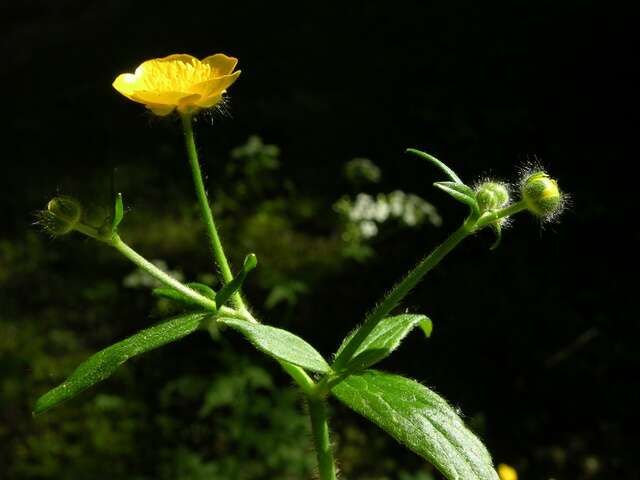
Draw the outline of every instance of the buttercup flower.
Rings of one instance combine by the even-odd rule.
[[[237,63],[237,59],[223,54],[215,54],[200,60],[188,54],[174,54],[166,57],[149,60],[138,66],[133,74],[125,73],[118,76],[113,83],[113,87],[124,96],[136,102],[143,104],[156,115],[162,116],[169,115],[175,108],[181,113],[191,114],[201,109],[213,107],[220,102],[225,91],[237,79],[241,72],[233,71]]]

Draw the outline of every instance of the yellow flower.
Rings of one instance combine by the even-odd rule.
[[[174,54],[166,57],[149,60],[138,66],[133,74],[125,73],[118,76],[113,83],[113,87],[124,96],[136,102],[143,104],[156,115],[165,116],[177,108],[180,113],[191,114],[201,109],[213,107],[220,102],[227,88],[237,79],[241,72],[234,70],[238,59],[221,54],[211,55],[202,60],[186,54]]]
[[[518,480],[518,476],[516,470],[512,467],[506,464],[499,464],[498,467],[498,472],[500,480]]]

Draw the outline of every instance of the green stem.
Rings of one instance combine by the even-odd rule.
[[[333,365],[333,369],[338,371],[346,365],[353,356],[359,347],[379,322],[388,315],[393,308],[419,283],[423,276],[437,265],[456,245],[473,232],[475,220],[471,218],[453,233],[440,245],[427,256],[396,285],[372,311],[367,317],[355,335],[336,358]]]
[[[73,227],[73,229],[83,234],[99,241],[108,243],[108,239],[101,237],[97,229],[91,226],[78,222]]]
[[[519,201],[500,210],[481,216],[475,225],[474,228],[475,231],[482,229],[488,225],[493,223],[502,218],[510,216],[520,212],[527,209],[526,203],[522,200]]]
[[[216,228],[212,212],[208,201],[200,167],[194,137],[192,122],[192,115],[186,114],[182,114],[181,116],[185,139],[187,153],[191,168],[197,197],[215,260],[220,269],[221,274],[225,284],[229,282],[234,278],[223,249],[221,241]],[[234,303],[240,310],[247,310],[238,291],[231,297]]]
[[[157,267],[143,257],[121,240],[118,235],[114,235],[111,240],[110,244],[122,254],[136,265],[164,284],[178,291],[204,308],[215,312],[217,309],[216,303],[186,286]]]
[[[325,401],[321,399],[308,398],[308,405],[309,413],[311,421],[312,434],[318,462],[320,476],[320,480],[336,480],[336,472],[330,440],[330,436],[328,424],[327,406]]]

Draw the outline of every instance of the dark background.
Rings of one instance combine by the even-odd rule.
[[[406,190],[424,197],[437,207],[444,219],[443,227],[393,235],[379,243],[368,262],[347,261],[317,276],[303,270],[310,292],[287,311],[287,326],[329,355],[342,337],[397,278],[459,223],[465,211],[430,186],[439,177],[432,167],[402,153],[407,146],[425,149],[450,164],[466,180],[489,175],[515,182],[519,165],[538,159],[572,197],[571,206],[558,223],[541,227],[534,218],[521,214],[497,251],[489,253],[490,236],[470,239],[416,289],[404,307],[430,315],[436,326],[430,341],[412,337],[382,368],[412,376],[434,387],[473,420],[497,462],[513,464],[524,478],[639,478],[637,464],[637,309],[625,290],[633,280],[637,221],[629,220],[636,183],[625,170],[635,162],[635,118],[631,14],[610,2],[361,2],[279,4],[275,2],[58,2],[7,2],[0,8],[3,68],[2,173],[0,177],[2,294],[0,308],[5,348],[0,352],[5,381],[0,398],[2,448],[0,464],[11,478],[60,478],[52,465],[37,470],[19,469],[20,462],[37,462],[50,446],[42,438],[43,420],[28,417],[34,399],[61,380],[83,356],[35,376],[32,355],[59,355],[45,334],[63,325],[88,354],[148,324],[143,316],[152,303],[142,291],[116,293],[105,305],[91,296],[74,297],[74,288],[114,275],[117,283],[131,268],[111,253],[78,237],[52,242],[32,227],[33,214],[59,191],[98,204],[107,202],[112,168],[131,210],[129,225],[138,222],[138,246],[192,272],[202,272],[192,248],[204,249],[200,238],[153,250],[153,242],[167,240],[162,232],[144,240],[157,215],[180,222],[185,208],[192,215],[191,188],[177,121],[155,119],[111,89],[113,79],[146,59],[183,51],[201,57],[220,51],[239,58],[242,76],[230,90],[229,114],[201,120],[196,129],[212,192],[229,152],[253,133],[281,148],[281,170],[295,187],[297,203],[309,198],[317,213],[292,227],[301,236],[324,238],[333,232],[331,204],[345,192],[341,166],[354,157],[370,157],[384,172],[378,191]],[[174,346],[136,362],[128,392],[117,385],[109,390],[144,399],[147,410],[154,411],[153,384],[190,371],[189,353],[209,347],[204,339],[186,347]],[[122,456],[132,457],[125,478],[149,478],[157,461],[150,431]],[[343,437],[343,425],[353,423],[371,439],[384,436],[336,404],[336,432]],[[260,308],[267,292],[249,285],[247,295],[268,323],[283,326],[277,311]],[[373,472],[385,456],[421,464],[391,442],[368,460]],[[246,244],[234,237],[236,216],[226,215],[227,241],[237,262]],[[67,412],[46,431],[57,431],[92,392],[61,408]],[[108,477],[114,457],[96,455],[94,469]],[[277,271],[281,264],[267,253],[259,268]],[[69,450],[84,442],[82,431],[64,439]],[[363,469],[348,478],[401,478],[391,473],[377,477]],[[234,338],[233,346],[258,363],[259,357]],[[273,364],[263,362],[279,384],[288,385]],[[133,423],[147,417],[131,412]],[[258,258],[268,247],[255,245]],[[57,450],[47,456],[67,458]],[[191,417],[188,408],[175,414]]]

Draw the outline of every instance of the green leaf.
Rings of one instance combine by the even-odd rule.
[[[407,148],[406,152],[414,154],[422,158],[427,160],[436,166],[446,174],[454,183],[464,184],[460,178],[454,171],[441,161],[429,154],[413,148]]]
[[[421,321],[420,320],[419,327],[420,327],[427,338],[430,338],[432,334],[433,329],[433,325],[431,320],[430,319],[425,317],[425,319]]]
[[[468,429],[452,407],[438,395],[419,383],[404,377],[373,370],[367,370],[359,374],[350,376],[333,388],[332,392],[338,399],[358,413],[375,423],[397,440],[430,462],[449,480],[498,480],[490,455],[480,440]]]
[[[388,356],[396,349],[411,330],[426,321],[430,326],[431,322],[425,315],[406,314],[385,318],[379,322],[360,345],[344,368],[347,371],[356,371],[364,369],[380,361]],[[354,330],[343,342],[336,354],[336,358],[356,334],[357,330]]]
[[[479,207],[475,197],[475,194],[471,188],[463,184],[452,182],[435,182],[433,185],[447,193],[458,201],[467,205],[477,217],[479,214]]]
[[[180,316],[143,330],[132,336],[96,353],[79,365],[69,377],[61,384],[37,399],[33,414],[39,414],[78,394],[88,388],[112,375],[118,367],[130,358],[182,338],[197,330],[202,320],[206,318],[211,313],[200,313]]]
[[[201,305],[197,303],[193,300],[180,292],[170,287],[159,287],[152,290],[153,295],[171,300],[185,305],[197,307],[201,309]],[[212,300],[216,300],[216,292],[208,286],[204,284],[196,282],[186,283],[186,286]]]
[[[117,229],[123,218],[124,214],[123,201],[122,194],[118,193],[115,198],[112,225],[111,229],[113,234],[117,233]]]
[[[257,258],[255,254],[251,253],[245,257],[241,272],[219,291],[216,297],[216,301],[218,308],[224,305],[229,298],[238,291],[239,291],[248,273],[257,266]]]
[[[307,370],[322,373],[330,372],[330,367],[321,355],[309,344],[299,337],[285,330],[256,323],[252,323],[242,320],[227,318],[219,318],[218,322],[237,330],[259,350],[271,357],[291,363]]]

